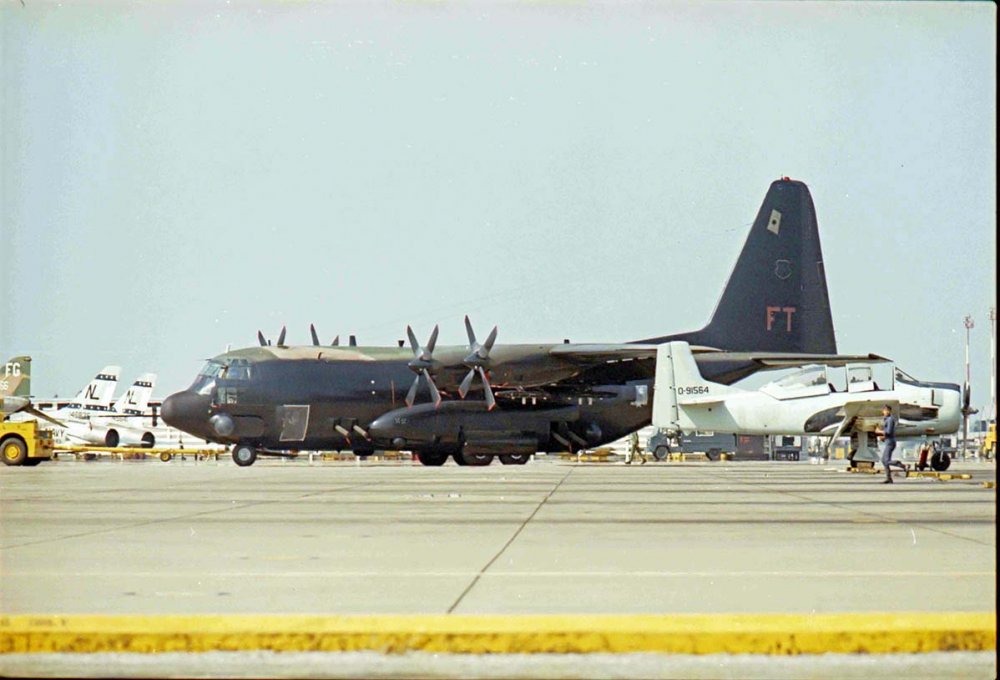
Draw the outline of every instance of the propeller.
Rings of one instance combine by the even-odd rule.
[[[310,326],[310,331],[312,343],[313,346],[321,346],[319,339],[318,334],[315,328],[315,325],[311,323]],[[331,341],[330,346],[339,346],[339,334]]]
[[[465,315],[465,324],[469,341],[469,353],[462,362],[470,368],[459,387],[459,396],[464,399],[471,387],[474,379],[478,373],[483,386],[487,410],[492,410],[497,404],[485,369],[491,364],[489,353],[493,346],[497,337],[498,327],[494,326],[484,343],[480,344],[477,340],[468,316]]]
[[[414,358],[408,362],[407,366],[417,374],[405,398],[405,402],[408,407],[414,404],[421,376],[426,380],[432,400],[436,408],[441,402],[441,395],[432,378],[429,370],[434,366],[432,355],[438,336],[439,329],[436,324],[425,347],[420,346],[410,326],[407,326],[407,334],[414,353]]]
[[[969,383],[965,382],[963,386],[962,397],[962,406],[961,410],[962,418],[962,454],[964,459],[966,454],[968,437],[968,420],[971,415],[978,413],[979,410],[971,407],[971,389]]]
[[[62,428],[67,428],[66,424],[52,417],[35,407],[29,398],[23,397],[0,397],[0,421],[5,420],[8,415],[21,412],[46,420]]]
[[[286,327],[282,326],[276,345],[283,348],[286,335]],[[258,341],[261,346],[271,346],[271,342],[265,338],[260,330],[258,330],[257,335]]]

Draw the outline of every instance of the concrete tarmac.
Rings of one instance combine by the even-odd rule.
[[[0,611],[7,613],[183,614],[190,613],[463,613],[467,614],[741,612],[992,611],[995,598],[995,491],[981,484],[996,477],[994,464],[957,464],[958,471],[972,470],[973,480],[899,479],[895,486],[881,485],[879,476],[842,473],[840,466],[797,463],[665,463],[631,467],[543,460],[520,466],[427,468],[409,463],[319,463],[268,461],[245,469],[223,462],[53,462],[33,468],[0,468]]]
[[[952,472],[971,472],[972,480],[897,479],[896,485],[880,485],[881,476],[844,473],[842,464],[731,462],[712,463],[580,464],[544,458],[522,466],[428,468],[407,462],[318,462],[269,460],[242,469],[223,461],[58,461],[33,468],[0,468],[0,612],[58,614],[412,614],[531,614],[933,612],[993,612],[996,593],[995,489],[982,486],[996,479],[993,463],[956,463]]]

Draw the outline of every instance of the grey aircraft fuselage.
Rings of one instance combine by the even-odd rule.
[[[621,361],[615,384],[571,386],[573,379],[587,372],[590,367],[550,356],[551,345],[536,345],[497,345],[491,355],[490,384],[498,396],[496,409],[488,411],[481,390],[473,390],[463,401],[453,397],[467,368],[460,363],[469,350],[465,347],[440,347],[435,351],[433,377],[444,398],[438,406],[428,402],[424,384],[413,407],[403,401],[416,375],[407,364],[414,358],[409,348],[263,347],[238,350],[213,358],[188,390],[168,397],[161,409],[165,421],[194,435],[219,443],[247,442],[269,450],[353,450],[361,454],[378,449],[432,450],[452,454],[469,441],[540,450],[567,450],[565,440],[587,448],[612,441],[651,422],[652,363],[640,361]]]

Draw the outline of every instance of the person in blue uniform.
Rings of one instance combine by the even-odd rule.
[[[882,461],[885,470],[886,478],[882,483],[888,484],[893,482],[891,474],[891,467],[894,466],[901,468],[908,474],[908,466],[901,462],[892,460],[892,455],[896,447],[896,421],[889,405],[883,405],[882,410],[883,420],[881,426],[876,428],[876,434],[884,443]]]

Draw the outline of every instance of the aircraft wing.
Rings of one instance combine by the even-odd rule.
[[[881,415],[881,410],[883,406],[888,404],[895,410],[898,406],[898,400],[882,400],[865,400],[853,401],[845,403],[838,415],[843,415],[842,419],[830,436],[828,448],[831,448],[836,439],[843,435],[848,426],[858,417],[876,417]]]
[[[758,352],[734,353],[726,352],[725,354],[735,359],[744,359],[755,362],[765,367],[774,369],[799,367],[810,364],[820,364],[830,366],[842,366],[852,363],[890,362],[890,360],[875,354],[859,355],[796,354],[792,353],[782,354]]]
[[[812,364],[822,364],[832,366],[841,366],[851,363],[889,362],[889,359],[874,354],[860,355],[786,353],[760,352],[734,352],[699,346],[692,346],[690,351],[700,359],[734,362],[752,362],[769,369],[794,368]],[[603,344],[578,344],[569,343],[553,346],[549,351],[549,355],[582,364],[594,364],[626,360],[655,359],[658,345],[652,344],[611,343]]]
[[[553,346],[549,351],[549,355],[577,363],[590,364],[631,359],[655,359],[657,345],[631,344],[612,344],[566,344]]]

